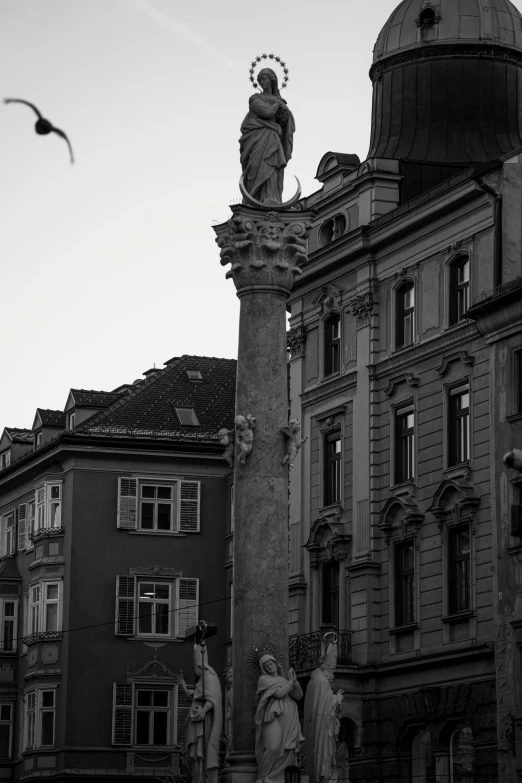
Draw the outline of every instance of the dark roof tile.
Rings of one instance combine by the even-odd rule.
[[[43,426],[60,427],[65,428],[66,424],[66,417],[64,411],[46,409],[42,409],[38,408],[37,411],[40,417]]]

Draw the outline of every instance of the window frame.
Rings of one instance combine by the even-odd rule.
[[[448,300],[449,304],[448,321],[448,326],[453,327],[462,324],[468,320],[464,316],[471,304],[471,261],[469,253],[460,253],[449,262],[449,283]],[[467,279],[463,281],[459,281],[459,272],[461,268],[467,266]],[[461,293],[464,292],[465,308],[461,307]]]
[[[175,602],[176,584],[172,581],[151,579],[146,577],[139,576],[136,585],[137,589],[136,600],[137,613],[136,620],[136,637],[159,638],[167,639],[172,638],[172,632],[176,625],[174,614],[176,610]],[[158,598],[148,599],[140,595],[140,587],[143,585],[153,585],[155,590],[157,585],[168,585],[168,596],[167,600]],[[156,605],[167,606],[167,633],[161,633],[156,630],[157,620]],[[140,621],[142,618],[141,609],[141,605],[154,607],[151,613],[151,626],[155,629],[150,632],[140,630]]]
[[[0,651],[3,653],[16,653],[18,646],[18,628],[19,606],[19,596],[2,596],[0,599]],[[12,626],[12,645],[10,650],[5,646],[6,640],[6,617]],[[5,611],[6,603],[13,603],[13,615],[6,616]]]
[[[4,470],[11,465],[11,449],[7,449],[0,453],[0,470]]]
[[[342,323],[341,313],[337,310],[329,313],[323,320],[323,377],[326,379],[339,374],[341,369]],[[337,326],[337,333],[333,334],[333,327]]]
[[[339,629],[340,615],[341,569],[339,560],[331,559],[321,563],[321,623],[327,625],[334,625],[336,629]],[[332,588],[332,575],[335,577]],[[327,579],[328,575],[331,578]]]
[[[415,555],[416,547],[415,541],[413,537],[405,537],[404,539],[394,542],[393,549],[394,570],[393,574],[394,594],[393,598],[394,612],[394,627],[398,628],[416,623],[417,619],[416,559]],[[410,567],[406,570],[403,563],[399,563],[400,555],[407,548],[411,549],[412,562]],[[404,589],[405,575],[408,581],[409,602],[409,611],[404,611],[405,605],[406,592]]]
[[[394,289],[395,320],[395,349],[398,350],[415,347],[416,342],[415,338],[416,320],[416,300],[417,298],[415,280],[409,278],[401,282],[399,286]],[[405,319],[411,316],[410,329],[411,342],[405,343]],[[413,297],[413,304],[408,307],[404,307],[404,295],[411,290]]]
[[[52,748],[56,747],[56,733],[57,693],[58,685],[52,685],[40,686],[29,688],[23,692],[23,720],[22,743],[23,751],[28,751],[46,748]],[[52,744],[42,744],[44,729],[44,715],[52,714]],[[53,693],[53,701],[52,706],[44,705],[43,693]],[[32,744],[29,743],[29,738],[30,732],[32,735]]]
[[[176,511],[178,504],[178,492],[179,488],[176,482],[170,482],[166,481],[162,482],[142,480],[138,482],[138,499],[137,530],[141,532],[178,532],[174,526],[176,522]],[[158,528],[158,510],[160,505],[170,507],[170,521],[169,528]],[[170,499],[160,498],[157,495],[153,498],[143,497],[143,491],[144,487],[153,488],[157,491],[160,488],[166,488],[170,489],[171,493]],[[153,505],[153,527],[143,527],[143,505]]]
[[[175,641],[185,638],[184,633],[187,628],[197,624],[199,617],[199,600],[200,580],[196,577],[185,577],[181,573],[171,574],[164,572],[160,569],[158,573],[149,572],[145,569],[131,569],[131,574],[121,574],[116,576],[115,615],[115,635],[129,638],[146,640]],[[169,584],[168,614],[169,620],[168,634],[140,631],[139,626],[140,600],[139,584],[153,584]],[[182,595],[182,591],[195,592],[194,598],[189,598]]]
[[[13,739],[14,717],[14,702],[5,700],[1,699],[0,702],[0,727],[8,726],[8,756],[0,756],[0,759],[12,759],[13,755]],[[2,708],[9,707],[10,715],[9,719],[2,718]]]
[[[58,634],[62,632],[63,614],[63,579],[42,579],[29,585],[27,606],[28,610],[27,615],[27,636],[31,637],[41,634]],[[56,605],[56,622],[57,628],[52,630],[47,628],[48,622],[48,607]],[[47,588],[51,586],[57,586],[57,597],[51,599],[47,597]],[[36,600],[33,597],[35,589],[39,591]]]
[[[174,690],[173,686],[158,684],[153,686],[143,683],[136,683],[134,689],[134,733],[133,738],[135,746],[143,748],[158,747],[163,747],[170,746],[168,740],[173,737],[173,730]],[[155,743],[154,741],[145,743],[138,743],[138,712],[147,712],[149,715],[148,736],[153,738],[154,729],[153,725],[154,719],[151,721],[150,716],[158,712],[167,715],[166,737],[167,743]],[[167,707],[158,707],[152,704],[149,709],[146,705],[139,705],[139,692],[167,692]]]
[[[448,595],[447,606],[447,612],[449,616],[472,611],[472,533],[469,521],[464,521],[466,522],[450,525],[447,530],[447,542],[446,546],[447,566],[446,574]],[[462,563],[467,564],[466,573],[466,583],[467,605],[461,606],[458,600],[460,593],[460,577],[459,570]],[[467,531],[468,543],[468,551],[465,556],[454,553],[455,546],[454,539],[464,531]]]
[[[445,427],[447,447],[446,452],[446,469],[457,468],[471,463],[472,450],[473,446],[472,439],[472,403],[471,390],[469,379],[465,380],[447,387],[446,394],[446,427]],[[459,430],[455,428],[462,419],[467,419],[465,444],[466,452],[464,459],[457,459],[462,455],[459,450],[458,440],[460,440]],[[452,409],[454,399],[466,394],[468,395],[468,406],[459,410],[455,413]]]
[[[414,482],[416,477],[416,450],[417,446],[416,427],[416,414],[414,400],[409,400],[392,406],[393,428],[393,458],[391,476],[392,480],[390,484],[397,485]],[[402,431],[399,428],[399,421],[408,415],[413,415],[413,426]],[[406,460],[410,465],[403,473],[401,469],[405,461],[404,456],[403,443],[406,442]]]
[[[159,475],[148,476],[138,475],[118,476],[116,527],[133,534],[146,535],[184,536],[195,533],[199,533],[201,528],[201,506],[202,482],[200,478],[188,479],[170,475],[165,476]],[[171,528],[167,530],[155,528],[141,528],[142,514],[142,485],[155,486],[167,486],[172,488],[172,496],[170,500],[164,499],[164,501],[172,504]],[[159,499],[144,498],[145,503]]]
[[[341,427],[323,435],[323,469],[322,506],[327,507],[333,505],[341,505],[343,497],[343,441]],[[334,442],[339,442],[339,451],[336,451],[332,458],[329,453],[329,445]],[[336,497],[332,491],[334,483],[338,483],[338,490]],[[335,474],[337,474],[337,481],[335,481]]]
[[[38,484],[35,488],[35,513],[34,522],[32,534],[45,530],[56,529],[62,527],[63,485],[63,480],[50,480]],[[53,490],[57,490],[57,496],[53,496]]]

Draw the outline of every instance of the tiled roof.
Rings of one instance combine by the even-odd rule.
[[[73,395],[76,407],[108,408],[112,404],[121,397],[125,390],[112,392],[80,389],[70,389],[72,395]]]
[[[12,442],[19,443],[29,443],[29,444],[33,442],[33,434],[31,430],[22,428],[14,428],[6,427],[5,430],[11,438]]]
[[[40,417],[43,426],[60,427],[65,428],[66,424],[66,417],[64,411],[37,408],[37,412]]]
[[[88,421],[75,429],[80,433],[169,437],[176,439],[216,439],[218,430],[222,427],[232,428],[235,408],[236,360],[185,355],[169,362],[166,367],[135,384],[105,410],[93,415]],[[174,410],[174,406],[194,408],[201,427],[181,426]],[[203,380],[197,383],[191,382],[187,375],[187,370],[200,370]]]

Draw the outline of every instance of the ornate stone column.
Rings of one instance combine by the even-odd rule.
[[[298,265],[307,262],[306,247],[309,213],[294,211],[277,211],[236,205],[231,207],[234,217],[227,223],[214,227],[221,252],[221,263],[232,265],[226,276],[233,279],[241,303],[240,316],[236,400],[236,415],[253,416],[256,420],[252,450],[243,464],[236,457],[234,472],[235,490],[233,650],[234,698],[232,717],[232,748],[228,754],[224,776],[229,783],[255,781],[257,771],[254,752],[254,722],[256,686],[259,672],[252,667],[251,649],[271,645],[277,648],[286,674],[288,670],[288,466],[281,463],[285,452],[285,441],[280,428],[288,422],[287,348],[286,341],[286,302],[296,277],[302,273]]]

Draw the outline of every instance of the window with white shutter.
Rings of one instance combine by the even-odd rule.
[[[18,509],[18,549],[21,551],[25,551],[27,544],[27,528],[26,520],[27,512],[27,504],[21,504]]]
[[[179,506],[179,531],[184,533],[195,532],[199,532],[200,528],[200,481],[180,481]]]
[[[135,608],[136,578],[133,576],[117,575],[116,598],[116,612],[115,635],[132,636],[135,632]]]
[[[192,697],[186,695],[181,685],[176,685],[176,742],[177,746],[182,746],[186,729],[187,718],[192,704]]]
[[[29,550],[33,549],[34,545],[33,539],[33,535],[35,531],[36,504],[36,500],[31,500],[28,505],[28,510],[26,522],[26,549]]]
[[[176,608],[177,622],[177,631],[176,636],[183,638],[186,630],[198,623],[199,585],[199,580],[196,578],[179,578],[177,586],[177,604]]]
[[[119,477],[118,496],[117,527],[124,529],[136,529],[137,524],[138,487],[138,483],[137,479],[124,477]]]
[[[112,745],[131,745],[133,740],[134,691],[134,687],[132,683],[113,683],[113,712]]]

